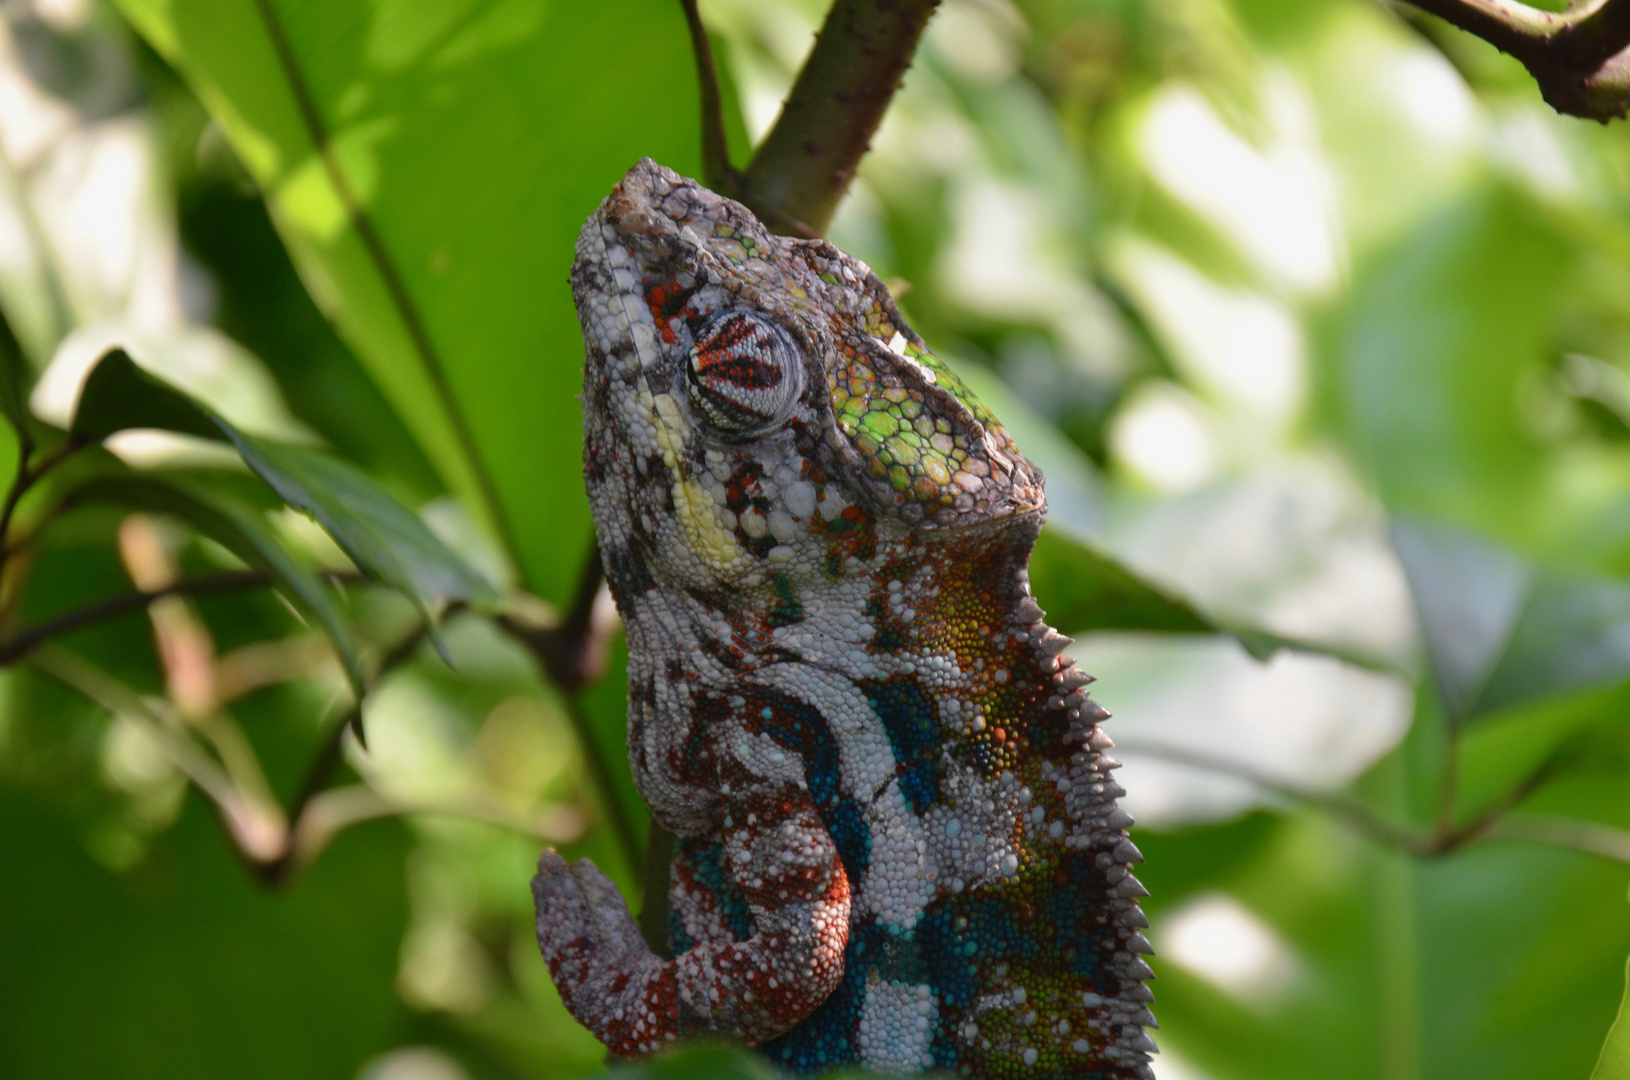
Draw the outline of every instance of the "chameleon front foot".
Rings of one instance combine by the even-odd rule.
[[[632,1057],[652,1052],[679,1036],[678,999],[671,968],[648,949],[620,893],[606,875],[587,858],[569,864],[552,850],[541,855],[532,888],[536,909],[536,930],[540,948],[568,1010],[619,1056]]]

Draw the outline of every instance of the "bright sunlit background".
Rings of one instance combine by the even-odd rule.
[[[1221,633],[1087,632],[1072,649],[1108,710],[1151,893],[1161,1080],[1587,1078],[1620,997],[1630,922],[1630,420],[1630,130],[1554,116],[1520,67],[1475,40],[1372,0],[947,0],[829,235],[888,282],[915,328],[973,384],[1048,477],[1051,528],[1193,605]],[[41,421],[65,427],[86,371],[115,343],[252,434],[334,449],[381,481],[469,562],[540,613],[564,604],[589,534],[577,478],[576,353],[565,280],[572,236],[598,196],[639,153],[696,171],[694,88],[677,3],[609,0],[593,15],[547,0],[277,0],[351,183],[404,268],[494,478],[484,495],[421,379],[397,373],[407,349],[321,164],[290,118],[245,1],[9,0],[0,10],[0,303],[37,375],[28,404]],[[255,889],[151,728],[24,665],[0,674],[0,1069],[15,1077],[348,1077],[425,1080],[584,1076],[603,1068],[603,1050],[564,1014],[533,944],[527,878],[544,842],[594,856],[634,896],[639,872],[619,851],[563,700],[510,638],[473,616],[448,623],[451,670],[429,649],[385,679],[367,707],[369,749],[347,745],[352,792],[323,824],[338,836],[309,873],[277,895]],[[166,604],[64,641],[123,680],[160,720],[197,735],[246,787],[285,802],[346,688],[332,651],[270,594]],[[4,602],[10,628],[122,591],[234,563],[165,516],[68,517]],[[825,10],[820,0],[703,0],[733,102],[737,162],[772,123]],[[1558,778],[1484,841],[1434,860],[1370,840],[1312,803],[1335,793],[1419,833],[1446,804],[1470,819],[1558,747],[1573,747]],[[236,457],[183,437],[131,431],[109,447],[136,468],[222,469]],[[349,610],[376,652],[413,620],[401,601],[357,589]],[[344,568],[345,556],[308,520],[285,509],[269,520],[310,565]],[[602,749],[617,758],[622,688],[617,667],[586,697]]]

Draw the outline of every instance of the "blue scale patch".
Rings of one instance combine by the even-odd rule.
[[[923,913],[915,934],[929,969],[927,978],[940,1004],[940,1023],[929,1048],[940,1068],[959,1066],[968,1049],[954,1041],[953,1032],[979,995],[990,991],[985,979],[999,965],[1004,965],[1023,982],[1025,973],[1068,972],[1074,982],[1104,991],[1109,958],[1103,936],[1110,928],[1095,919],[1104,908],[1106,883],[1094,863],[1095,852],[1069,851],[1056,861],[1051,889],[1034,890],[1026,900],[1010,885],[938,897]]]
[[[839,985],[817,1009],[786,1033],[759,1046],[759,1050],[778,1068],[794,1074],[819,1073],[858,1059],[856,1037],[861,1009],[864,999],[868,966],[860,959],[866,951],[866,928],[854,928],[844,954],[844,976]]]
[[[858,1058],[855,1039],[869,975],[874,968],[881,978],[912,983],[926,982],[929,968],[916,933],[869,922],[854,927],[844,955],[844,978],[838,987],[810,1016],[782,1036],[761,1045],[760,1049],[777,1067],[792,1073],[815,1073]]]
[[[737,940],[745,940],[757,932],[747,901],[724,873],[722,844],[717,842],[705,843],[685,841],[681,850],[676,856],[676,861],[683,861],[691,867],[694,878],[714,896],[725,924]],[[677,917],[670,913],[670,941],[676,955],[688,950],[694,943],[678,924]],[[676,928],[685,937],[683,945],[675,932]]]
[[[919,815],[939,799],[942,767],[940,756],[941,742],[936,705],[913,677],[892,675],[888,680],[869,680],[861,682],[859,686],[885,730],[895,759],[899,786],[908,807]]]
[[[805,778],[812,800],[837,849],[852,889],[859,888],[869,861],[869,829],[861,804],[842,791],[838,750],[827,723],[816,708],[787,696],[760,691],[749,703],[755,718],[752,729],[766,735],[804,762]]]

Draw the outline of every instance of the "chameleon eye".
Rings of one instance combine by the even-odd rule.
[[[697,332],[686,363],[686,386],[691,403],[722,435],[739,436],[760,431],[782,419],[798,391],[801,368],[797,351],[785,332],[769,320],[747,312],[729,311],[712,316]]]

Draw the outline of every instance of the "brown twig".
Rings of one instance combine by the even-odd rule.
[[[1545,11],[1514,0],[1408,0],[1414,5],[1486,41],[1520,61],[1534,78],[1545,100],[1560,113],[1606,122],[1623,116],[1630,107],[1630,0],[1584,0],[1563,13]]]
[[[1540,843],[1567,848],[1630,865],[1630,832],[1598,823],[1548,815],[1523,814],[1506,818],[1494,824],[1485,834],[1485,838]]]
[[[265,572],[250,570],[225,572],[179,581],[163,588],[147,591],[138,590],[60,615],[19,631],[0,642],[0,667],[14,663],[45,642],[77,630],[146,608],[158,599],[168,596],[204,596],[264,587],[271,583]]]
[[[604,594],[604,575],[598,546],[591,539],[568,612],[558,624],[536,626],[509,612],[498,615],[499,625],[527,647],[534,654],[548,679],[565,694],[576,695],[604,674],[614,621],[608,617],[609,596]]]
[[[702,166],[704,183],[716,191],[738,199],[742,194],[740,174],[731,166],[722,99],[711,44],[697,6],[697,0],[681,0],[697,66],[701,115]]]
[[[1140,740],[1124,739],[1115,744],[1124,751],[1243,780],[1260,789],[1321,811],[1381,845],[1404,850],[1414,850],[1420,839],[1409,830],[1377,816],[1361,804],[1342,796],[1311,789],[1273,777],[1248,765],[1187,748]]]
[[[179,581],[165,587],[146,591],[138,590],[65,613],[19,631],[0,641],[0,666],[12,665],[45,642],[77,630],[144,609],[163,597],[174,596],[193,597],[215,595],[267,587],[274,583],[268,574],[258,570],[222,572]],[[332,574],[336,580],[360,583],[369,580],[360,573]]]
[[[913,58],[920,37],[940,0],[836,0],[775,122],[747,168],[739,174],[730,168],[724,145],[722,111],[710,49],[693,0],[683,0],[702,83],[704,168],[716,169],[718,181],[731,186],[720,189],[743,202],[774,230],[791,236],[818,237],[825,232]]]

